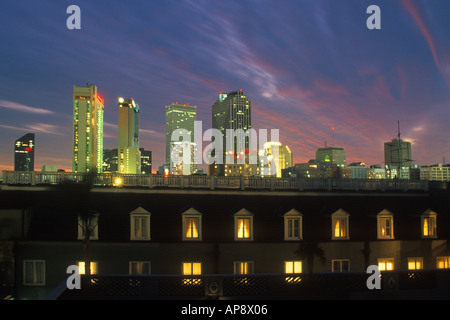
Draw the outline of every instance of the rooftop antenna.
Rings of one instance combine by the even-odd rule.
[[[332,147],[334,147],[334,129],[336,128],[332,127]]]

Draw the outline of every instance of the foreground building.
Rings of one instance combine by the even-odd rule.
[[[93,275],[159,275],[188,277],[175,281],[170,285],[193,289],[202,284],[202,277],[208,275],[241,276],[231,281],[245,281],[244,276],[280,275],[286,284],[297,283],[294,287],[301,289],[304,274],[317,274],[357,272],[364,274],[369,265],[376,265],[383,271],[407,270],[417,272],[450,268],[450,205],[448,201],[448,191],[430,192],[310,192],[230,191],[218,188],[212,190],[97,188],[82,197],[78,188],[71,189],[51,189],[37,192],[17,189],[0,191],[0,219],[9,218],[9,228],[0,228],[5,244],[5,253],[13,257],[16,299],[42,299],[67,279],[66,268],[71,265],[83,266],[86,260],[79,214],[84,200],[93,211],[89,261]],[[149,286],[152,295],[170,297],[170,292],[161,293],[161,288]],[[433,277],[427,285],[433,288],[436,284]],[[245,294],[242,287],[235,294]],[[14,251],[8,250],[12,244],[14,238]],[[295,290],[289,292],[295,298]]]

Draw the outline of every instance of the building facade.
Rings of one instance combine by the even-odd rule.
[[[34,171],[34,163],[35,141],[35,133],[28,133],[27,134],[16,140],[14,146],[14,171]]]
[[[448,191],[431,196],[427,193],[350,193],[335,195],[328,193],[294,193],[197,191],[160,192],[146,189],[138,192],[97,191],[90,208],[98,213],[90,239],[90,266],[93,274],[111,275],[142,274],[170,275],[259,274],[278,274],[290,277],[305,273],[364,272],[369,265],[377,265],[381,271],[442,269],[450,268],[450,247],[448,243],[450,233],[449,204],[444,200],[448,195]],[[15,208],[18,234],[15,252],[17,287],[17,298],[43,298],[52,290],[67,279],[66,268],[71,265],[83,266],[86,257],[83,253],[83,232],[78,213],[68,204],[79,198],[76,191],[62,194],[57,191],[37,192],[27,191],[25,195],[17,190],[1,192],[2,199],[14,204],[16,199],[26,199],[28,206],[39,202],[41,206],[34,206],[33,211]],[[317,253],[312,259],[311,252]]]
[[[137,174],[141,174],[141,156],[139,146],[139,117],[140,109],[138,104],[136,104],[133,98],[127,98],[119,97],[118,100],[118,169],[119,173]]]
[[[103,125],[104,103],[103,99],[99,96],[96,85],[88,85],[85,87],[78,87],[74,86],[73,95],[73,148],[72,171],[77,173],[90,172],[94,172],[101,173],[103,169]]]
[[[166,163],[170,164],[171,157],[172,143],[172,134],[177,132],[178,129],[184,129],[190,134],[191,138],[191,142],[194,142],[194,127],[197,116],[196,113],[196,107],[188,104],[181,104],[177,102],[170,105],[166,106],[165,110],[166,114]]]
[[[141,173],[144,174],[151,174],[152,172],[152,151],[150,150],[145,150],[144,148],[140,148],[141,158]]]
[[[335,164],[339,167],[346,167],[347,163],[346,162],[346,153],[343,147],[323,147],[322,148],[318,148],[316,151],[316,160],[320,162],[325,162],[333,164]]]

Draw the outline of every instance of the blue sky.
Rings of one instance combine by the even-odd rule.
[[[1,0],[0,11],[0,170],[13,170],[13,145],[15,140],[28,132],[36,133],[35,167],[38,171],[43,164],[53,164],[70,171],[72,142],[72,93],[74,85],[96,84],[105,103],[104,147],[113,149],[117,144],[117,96],[133,97],[141,107],[141,146],[153,151],[154,169],[162,164],[164,156],[164,106],[174,102],[197,105],[198,120],[202,120],[204,129],[211,125],[211,107],[220,92],[242,89],[252,102],[252,126],[257,129],[279,128],[281,142],[290,146],[296,164],[314,158],[316,148],[333,144],[346,148],[348,162],[363,161],[368,164],[383,164],[383,143],[397,135],[397,121],[400,121],[402,137],[412,143],[413,161],[423,166],[442,162],[445,156],[450,163],[450,89],[450,2],[439,0],[341,0],[253,0],[229,1],[203,0],[99,1]],[[66,29],[67,6],[77,4],[81,10],[81,30]],[[381,30],[370,30],[366,27],[367,7],[373,4],[381,8]]]

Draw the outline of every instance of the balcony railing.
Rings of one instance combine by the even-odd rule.
[[[68,289],[65,280],[47,296],[47,300],[100,299],[196,299],[214,298],[239,299],[243,298],[260,299],[317,298],[343,299],[400,298],[423,298],[432,299],[449,297],[450,289],[450,270],[390,271],[381,273],[380,289],[369,289],[367,285],[368,274],[364,272],[323,273],[303,274],[263,274],[241,275],[210,275],[192,276],[170,275],[101,275],[81,276],[80,289]]]
[[[251,190],[295,190],[299,191],[310,190],[321,190],[330,191],[334,190],[353,191],[429,191],[429,181],[423,180],[416,181],[399,179],[392,180],[388,179],[371,180],[347,179],[285,178],[263,177],[256,176],[246,177],[224,177],[193,175],[188,176],[180,175],[171,175],[167,177],[154,174],[126,174],[108,173],[89,175],[82,173],[48,172],[31,172],[3,171],[3,185],[30,185],[34,186],[56,184],[66,181],[81,182],[88,179],[97,186],[134,187],[157,188],[181,188],[204,189],[228,189]]]

